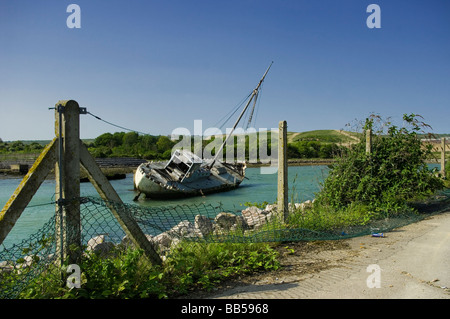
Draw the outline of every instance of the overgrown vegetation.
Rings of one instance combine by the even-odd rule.
[[[85,254],[80,265],[81,272],[81,288],[68,288],[63,280],[58,279],[58,266],[52,266],[32,282],[21,294],[20,298],[86,298],[90,299],[117,298],[169,298],[178,296],[197,289],[209,290],[225,279],[250,272],[272,270],[279,268],[278,254],[269,244],[208,243],[182,242],[171,253],[167,258],[163,266],[152,266],[143,254],[142,250],[136,249],[121,250],[117,248],[109,254],[108,258],[92,252]]]
[[[430,127],[423,122],[421,116],[415,114],[403,115],[404,127],[398,127],[376,115],[371,115],[364,123],[359,142],[352,145],[336,157],[327,177],[321,184],[321,189],[316,195],[314,204],[302,209],[294,209],[289,215],[289,219],[285,227],[307,229],[313,231],[326,232],[353,227],[365,226],[375,221],[407,212],[415,212],[410,203],[430,198],[436,191],[449,186],[450,170],[450,162],[446,166],[446,179],[442,179],[437,169],[430,169],[426,162],[434,156],[432,152],[432,145],[423,145],[420,140],[425,134],[424,129]],[[366,133],[369,128],[372,132],[372,145],[370,154],[366,152]],[[264,207],[266,203],[259,205],[255,203],[246,203],[246,205]]]
[[[365,137],[358,143],[349,148],[347,152],[337,160],[323,184],[323,188],[316,198],[319,203],[337,209],[342,209],[355,204],[365,205],[371,211],[397,212],[405,208],[408,200],[429,195],[444,186],[442,180],[436,176],[436,171],[430,171],[426,163],[427,159],[431,157],[431,145],[424,147],[417,135],[428,126],[422,122],[420,116],[414,114],[408,115],[404,114],[403,119],[406,125],[400,128],[376,116],[372,116],[365,121],[364,132],[369,129],[373,132],[371,153],[367,153]]]
[[[444,186],[447,188],[450,188],[450,162],[449,160],[446,164],[445,169],[446,173],[446,177],[444,182]]]
[[[292,228],[301,228],[313,231],[323,232],[346,229],[346,227],[363,226],[367,225],[371,221],[377,218],[376,214],[365,205],[356,203],[355,204],[351,204],[345,208],[332,208],[331,206],[325,205],[319,202],[315,202],[313,206],[302,211],[296,211],[289,215],[289,220],[288,225]]]

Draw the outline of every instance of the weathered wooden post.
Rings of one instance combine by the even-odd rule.
[[[0,212],[0,244],[2,243],[9,233],[22,213],[25,209],[37,190],[45,179],[53,167],[56,159],[57,141],[55,137],[44,149],[33,165],[23,179],[8,201]]]
[[[58,153],[59,155],[55,165],[55,180],[56,182],[55,199],[57,203],[56,208],[56,220],[57,252],[60,256],[62,260],[68,260],[69,264],[78,263],[81,255],[81,239],[80,196],[80,132],[79,123],[80,107],[76,101],[71,100],[69,101],[59,101],[55,108],[55,132],[59,142]]]
[[[283,218],[284,222],[286,222],[288,217],[288,175],[287,152],[287,121],[280,121],[279,124],[278,150],[278,192],[277,196],[278,200],[277,205],[277,209]]]
[[[126,234],[137,247],[141,248],[152,263],[160,265],[162,261],[158,254],[137,223],[127,212],[116,209],[114,203],[122,204],[122,200],[102,172],[89,152],[86,146],[80,141],[80,157],[82,166],[85,168],[89,179],[101,197],[106,203]]]
[[[372,151],[372,129],[367,129],[366,132],[366,154],[370,155]]]
[[[446,176],[446,172],[445,167],[446,161],[445,157],[446,145],[446,139],[447,138],[443,137],[441,139],[441,173],[444,179]]]
[[[78,263],[81,256],[80,182],[80,164],[87,172],[89,179],[106,203],[126,234],[138,248],[142,249],[153,264],[161,264],[162,260],[137,223],[129,213],[116,208],[114,203],[121,205],[122,201],[100,169],[86,147],[79,138],[79,115],[88,113],[85,108],[80,108],[76,101],[70,100],[68,101],[59,101],[55,108],[55,138],[45,148],[6,204],[0,212],[0,245],[9,233],[37,190],[53,167],[55,168],[56,192],[56,241],[57,245],[56,252],[61,259],[61,264],[66,261],[70,263]]]

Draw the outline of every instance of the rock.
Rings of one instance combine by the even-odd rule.
[[[245,220],[243,216],[236,216],[236,223],[232,226],[230,230],[235,230],[239,228],[246,229],[248,228],[248,225],[247,225]]]
[[[18,259],[18,262],[15,267],[16,269],[27,268],[31,266],[32,266],[33,263],[39,261],[39,257],[35,255],[28,255],[24,257],[19,261]]]
[[[134,248],[135,246],[132,240],[127,236],[129,235],[125,235],[122,239],[120,245],[125,248]],[[145,234],[146,238],[152,243],[153,243],[153,236],[148,234]]]
[[[33,263],[34,261],[38,261],[39,259],[39,257],[34,255],[28,255],[30,256],[25,256],[24,259],[25,260],[24,265],[26,267],[30,267]]]
[[[262,211],[263,210],[255,206],[251,206],[249,207],[248,207],[241,212],[247,212],[251,214],[261,214]]]
[[[9,261],[4,261],[0,262],[0,273],[3,272],[11,272],[14,268],[13,263]]]
[[[105,235],[100,235],[90,239],[87,244],[87,251],[92,252],[99,254],[103,256],[107,255],[113,249],[115,245],[111,242],[109,242],[105,241]]]
[[[231,213],[221,212],[215,218],[215,223],[222,229],[226,230],[230,230],[231,229],[233,225],[235,225],[237,221],[237,217],[236,215]]]
[[[170,248],[172,243],[173,237],[168,234],[165,232],[162,233],[152,238],[153,243],[157,245],[158,246],[160,251],[163,251]]]
[[[268,204],[267,206],[266,204],[265,211],[268,213],[276,212],[277,210],[277,204]]]
[[[87,250],[90,251],[94,250],[96,246],[102,244],[105,240],[105,235],[99,235],[90,239],[87,244]]]
[[[212,233],[214,229],[213,224],[210,219],[206,216],[201,215],[197,215],[195,218],[194,225],[195,229],[200,233],[202,237],[205,237]]]
[[[312,208],[314,201],[308,200],[304,201],[306,202],[300,203],[296,203],[294,204],[296,212],[297,211],[301,210],[299,211],[303,212],[307,209],[308,209]]]
[[[163,256],[169,251],[177,246],[181,242],[183,238],[190,238],[201,237],[203,236],[203,232],[207,233],[209,228],[205,219],[204,220],[205,216],[197,215],[194,224],[186,220],[182,221],[173,227],[169,230],[158,235],[151,238],[151,240],[156,250]],[[209,221],[211,223],[210,227],[212,232],[212,223]]]
[[[184,238],[201,237],[201,233],[200,232],[190,221],[184,220],[178,224],[168,231],[167,232],[171,237],[178,238]]]
[[[175,249],[181,241],[181,239],[177,238],[173,238],[172,242],[171,243],[170,250]]]
[[[244,220],[246,225],[250,228],[255,228],[259,227],[263,225],[267,222],[266,217],[266,212],[254,206],[246,208],[242,212],[242,216]]]

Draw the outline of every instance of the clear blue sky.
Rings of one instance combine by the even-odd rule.
[[[419,113],[436,133],[450,133],[450,0],[415,1],[411,0],[296,0],[286,1],[250,0],[127,0],[114,1],[84,0],[46,0],[40,1],[0,0],[0,137],[4,140],[31,139],[51,139],[54,135],[54,114],[47,107],[53,107],[58,100],[73,99],[93,113],[110,122],[154,135],[169,134],[177,127],[185,127],[193,132],[194,120],[203,119],[203,128],[211,127],[252,90],[271,61],[275,61],[265,81],[257,115],[256,128],[277,127],[279,120],[288,120],[288,130],[299,132],[318,129],[342,129],[348,123],[375,113],[400,121],[403,113]],[[81,138],[93,138],[102,133],[120,131],[87,115],[81,117]],[[66,24],[67,6],[73,2],[81,7],[81,29],[69,29]],[[381,29],[368,29],[366,7],[373,2],[381,7]]]

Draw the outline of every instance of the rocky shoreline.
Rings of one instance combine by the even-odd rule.
[[[276,204],[269,204],[263,209],[253,206],[248,207],[240,212],[242,214],[236,214],[225,212],[220,212],[213,219],[203,215],[196,215],[193,222],[186,220],[181,221],[176,225],[170,229],[155,236],[146,234],[147,239],[151,242],[154,248],[160,256],[163,261],[171,250],[177,247],[181,241],[186,240],[196,241],[206,239],[219,242],[226,241],[229,235],[235,233],[239,233],[245,236],[251,236],[261,229],[263,226],[272,221],[281,220],[278,212]],[[115,244],[106,240],[105,235],[98,235],[89,240],[87,246],[87,251],[94,252],[107,257],[114,247],[122,247],[126,248],[134,245],[126,235],[119,244]],[[289,204],[289,211],[304,211],[311,208],[315,201],[308,200],[302,203]]]

